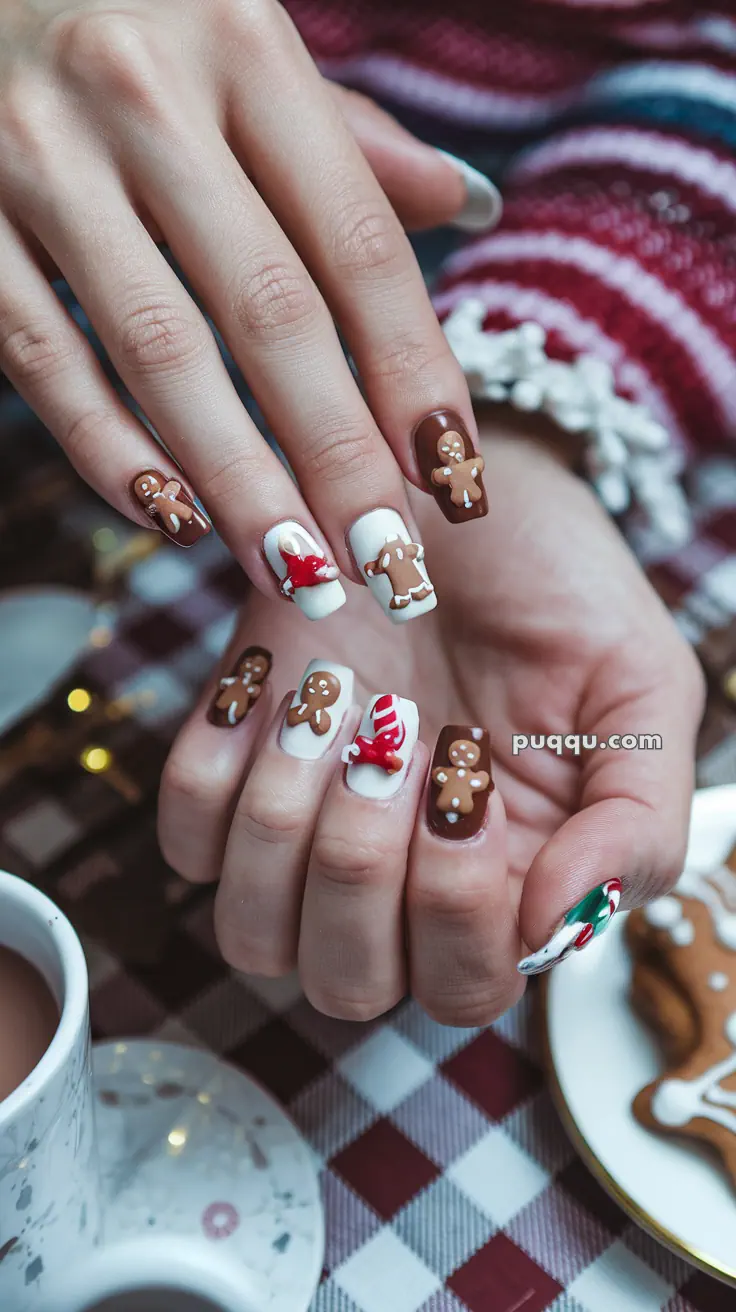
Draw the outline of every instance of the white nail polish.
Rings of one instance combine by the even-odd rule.
[[[295,521],[284,521],[271,528],[264,537],[263,548],[267,560],[280,582],[282,596],[292,600],[310,620],[322,619],[335,611],[346,602],[346,595],[338,576],[337,565],[327,559],[323,550],[308,531]]]
[[[419,718],[416,703],[392,694],[379,694],[372,698],[365,711],[359,728],[353,743],[343,749],[342,758],[347,764],[346,782],[351,791],[365,798],[384,800],[396,794],[403,784],[419,734]]]
[[[303,760],[317,760],[326,754],[339,731],[346,712],[352,704],[354,680],[353,672],[350,668],[328,660],[314,659],[307,667],[285,716],[280,735],[280,745],[283,751],[295,758]]]
[[[424,563],[424,547],[413,542],[402,518],[394,509],[378,509],[360,517],[349,531],[349,541],[356,562],[373,594],[390,620],[396,624],[406,622],[436,607],[437,599]]]
[[[501,220],[503,205],[501,194],[494,184],[482,173],[463,160],[441,149],[439,152],[462,176],[466,186],[467,196],[465,206],[450,225],[464,232],[486,232],[495,228]]]

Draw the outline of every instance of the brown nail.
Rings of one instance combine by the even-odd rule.
[[[149,470],[140,474],[132,483],[131,490],[134,499],[161,532],[172,541],[183,547],[190,547],[210,531],[211,526],[207,518],[196,506],[193,498],[178,478],[169,478],[159,471]]]
[[[476,452],[471,438],[459,416],[449,411],[438,411],[424,419],[416,428],[414,436],[416,454],[422,478],[450,523],[459,523],[483,517],[488,513],[488,504],[483,482],[484,458]]]
[[[433,756],[427,814],[427,819],[430,830],[442,837],[454,840],[464,840],[474,837],[482,827],[489,798],[494,786],[491,774],[490,738],[486,730],[465,725],[449,725],[441,730]]]
[[[244,719],[258,699],[271,668],[272,656],[268,650],[258,646],[251,646],[243,652],[228,675],[220,679],[219,686],[208,712],[208,722],[218,727],[234,727]]]

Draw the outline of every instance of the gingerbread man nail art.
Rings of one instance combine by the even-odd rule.
[[[309,619],[324,618],[344,604],[346,595],[339,578],[338,569],[307,530],[296,522],[287,521],[275,526],[266,533],[263,543],[264,554],[279,581],[279,589],[283,597],[294,602]]]
[[[415,432],[415,450],[422,477],[448,520],[455,524],[487,515],[488,507],[482,476],[485,466],[484,458],[477,453],[465,426],[456,414],[442,411],[431,415],[419,424]]]
[[[364,515],[353,524],[348,535],[352,553],[371,591],[390,620],[396,624],[412,620],[437,606],[437,598],[424,562],[424,548],[413,540],[401,516],[393,509],[377,509]]]
[[[366,562],[364,566],[366,575],[370,578],[386,574],[393,592],[389,604],[391,610],[402,610],[415,601],[421,601],[431,595],[434,590],[433,585],[421,574],[417,562],[423,561],[424,549],[421,545],[411,542],[405,542],[400,536],[386,538],[381,554],[374,560]]]
[[[270,671],[272,660],[271,652],[259,647],[250,647],[243,652],[232,673],[220,679],[219,689],[211,706],[208,717],[211,723],[219,727],[233,727],[241,722],[261,695],[263,684]]]
[[[182,547],[190,547],[210,531],[211,525],[202,512],[197,508],[191,495],[177,478],[168,479],[158,471],[146,471],[137,477],[132,486],[132,495],[165,536]]]
[[[433,831],[444,838],[467,839],[478,833],[483,824],[489,796],[492,788],[489,735],[484,729],[465,726],[446,726],[440,733],[434,753],[427,813],[429,826]]]
[[[314,734],[321,736],[329,732],[332,720],[327,708],[334,705],[340,696],[341,686],[338,676],[327,670],[319,669],[312,672],[303,682],[300,692],[301,700],[298,705],[290,707],[287,713],[287,723],[291,728],[303,723],[308,724]]]

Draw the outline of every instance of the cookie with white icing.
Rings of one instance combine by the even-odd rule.
[[[627,937],[634,957],[632,1000],[635,1007],[656,1030],[670,1063],[666,1072],[639,1092],[632,1106],[637,1119],[651,1130],[706,1142],[719,1152],[736,1185],[736,848],[725,865],[708,874],[685,872],[673,893],[630,915]]]

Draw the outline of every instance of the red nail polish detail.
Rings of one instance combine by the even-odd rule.
[[[165,536],[182,547],[191,547],[212,529],[209,521],[196,505],[192,496],[178,478],[169,478],[159,471],[149,470],[140,474],[134,481],[131,487],[132,495],[137,503]]]
[[[468,431],[459,416],[449,411],[439,411],[429,416],[418,425],[414,435],[415,449],[421,475],[427,488],[432,494],[450,523],[459,523],[483,517],[488,513],[488,504],[482,476],[485,465],[483,457],[476,452]]]
[[[324,558],[314,554],[299,555],[295,545],[294,550],[289,550],[280,542],[279,552],[286,566],[287,574],[279,586],[283,597],[291,598],[297,589],[314,587],[338,578],[339,572],[336,566]]]
[[[428,827],[442,838],[464,840],[474,837],[482,827],[490,795],[494,787],[491,772],[490,738],[486,730],[465,725],[450,725],[443,728],[438,738],[433,757],[427,815]]]
[[[269,650],[253,645],[244,651],[229,674],[222,678],[208,713],[208,721],[218,727],[234,727],[245,718],[262,693],[263,686],[270,672],[273,657]]]

